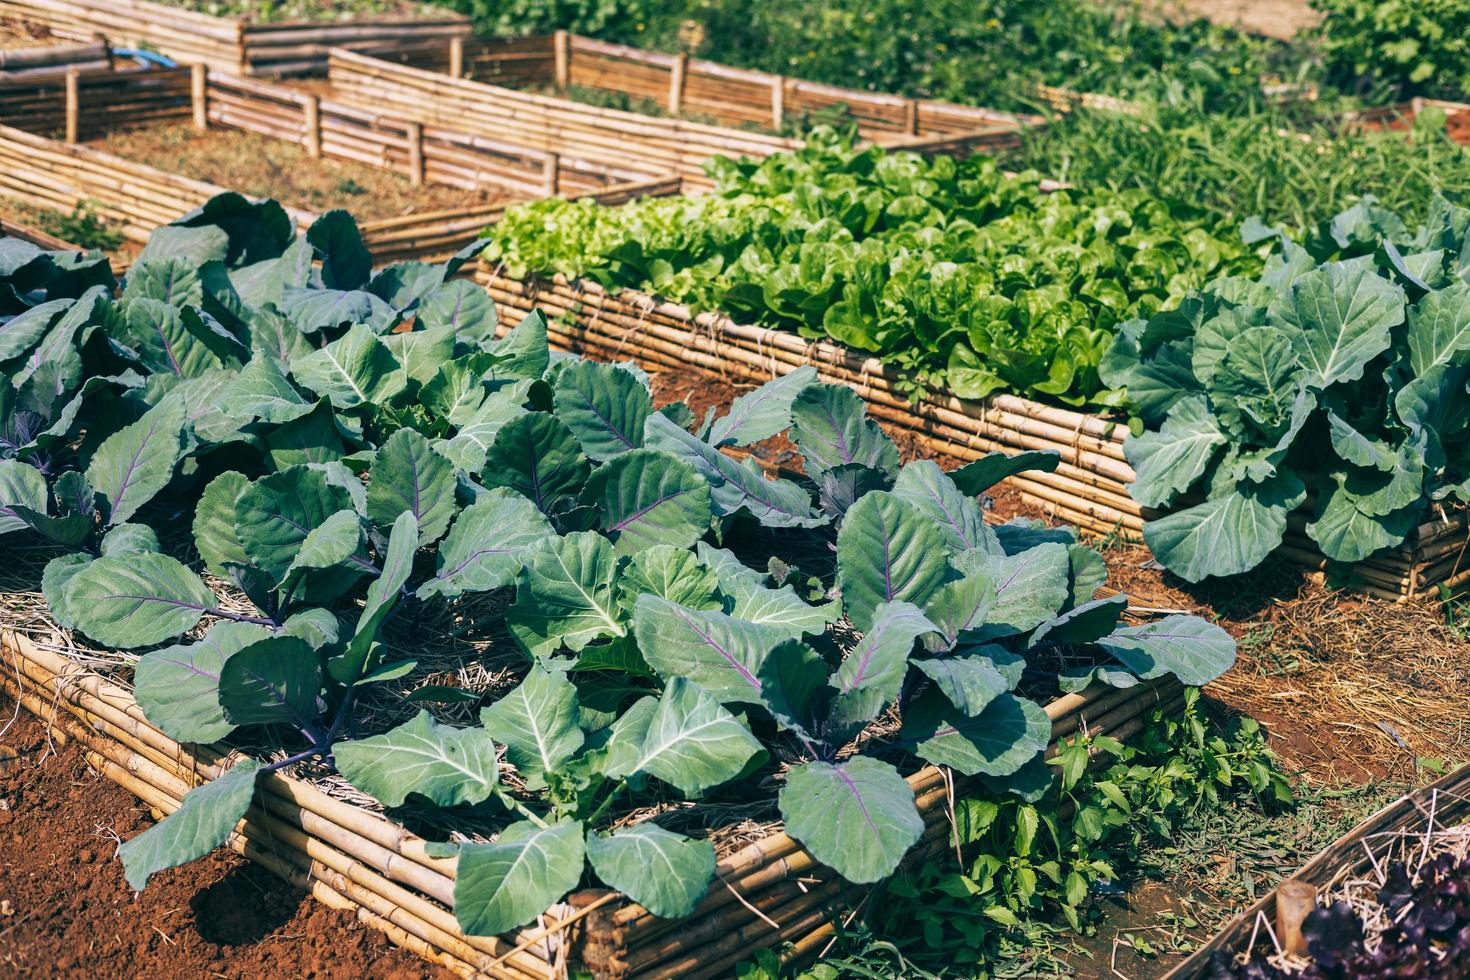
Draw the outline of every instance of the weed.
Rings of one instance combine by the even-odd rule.
[[[83,201],[69,213],[47,212],[40,216],[39,223],[42,230],[84,248],[111,251],[120,247],[124,239],[121,232],[111,227],[92,210],[91,202]]]

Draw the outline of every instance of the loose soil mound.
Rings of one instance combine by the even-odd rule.
[[[152,979],[218,977],[368,977],[399,980],[450,975],[393,946],[379,934],[357,924],[349,912],[330,909],[233,854],[220,851],[199,862],[156,875],[140,896],[126,884],[115,851],[118,840],[131,838],[152,823],[146,808],[127,792],[89,769],[77,745],[64,741],[0,693],[0,974],[15,977],[144,977]]]

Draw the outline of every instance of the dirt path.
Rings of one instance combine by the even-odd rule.
[[[450,979],[448,974],[393,946],[378,933],[358,924],[350,913],[330,909],[231,853],[217,851],[207,859],[154,876],[143,894],[134,895],[115,856],[118,840],[132,838],[152,822],[146,808],[127,792],[89,769],[77,744],[61,741],[35,718],[0,693],[0,975],[19,978],[130,977],[164,980],[175,978],[328,978],[371,977],[377,980]]]
[[[1321,14],[1312,9],[1309,0],[1164,0],[1159,6],[1172,15],[1202,17],[1226,26],[1237,26],[1252,33],[1289,41],[1300,31],[1313,27],[1320,22]]]

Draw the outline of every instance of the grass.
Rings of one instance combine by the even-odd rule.
[[[1411,788],[1395,781],[1337,788],[1299,781],[1295,806],[1272,814],[1243,799],[1221,807],[1203,808],[1181,823],[1168,841],[1155,841],[1142,848],[1127,881],[1126,893],[1096,897],[1101,914],[1090,926],[1091,935],[1079,935],[1062,923],[1030,918],[1000,937],[994,956],[980,968],[955,967],[952,948],[945,944],[914,944],[913,937],[882,935],[859,920],[844,932],[820,964],[796,975],[803,980],[838,980],[842,978],[949,978],[953,977],[1030,978],[1111,975],[1114,968],[1133,980],[1162,975],[1234,916],[1363,819]],[[741,980],[771,980],[782,975],[769,955],[743,965]]]

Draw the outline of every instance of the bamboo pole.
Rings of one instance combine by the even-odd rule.
[[[192,123],[195,130],[201,132],[206,131],[208,126],[207,87],[207,66],[202,63],[197,63],[191,66],[191,93]]]
[[[450,38],[448,48],[448,73],[450,77],[458,79],[464,77],[464,36],[457,35]]]
[[[689,58],[688,53],[681,51],[676,55],[671,68],[668,95],[668,110],[671,116],[682,115]]]
[[[305,145],[308,156],[314,159],[320,159],[323,154],[321,109],[320,98],[315,95],[307,95],[302,103]]]
[[[548,152],[544,158],[542,176],[542,193],[547,197],[557,196],[560,192],[560,155],[554,152]]]
[[[565,30],[556,30],[553,36],[554,64],[554,77],[556,88],[559,92],[564,92],[570,87],[570,71],[571,57],[570,34]]]
[[[771,128],[778,133],[783,129],[785,121],[785,87],[786,81],[784,76],[773,76],[771,83]]]
[[[79,112],[79,72],[74,68],[69,68],[65,76],[65,91],[64,122],[65,142],[69,144],[77,144],[79,136],[78,116]]]

